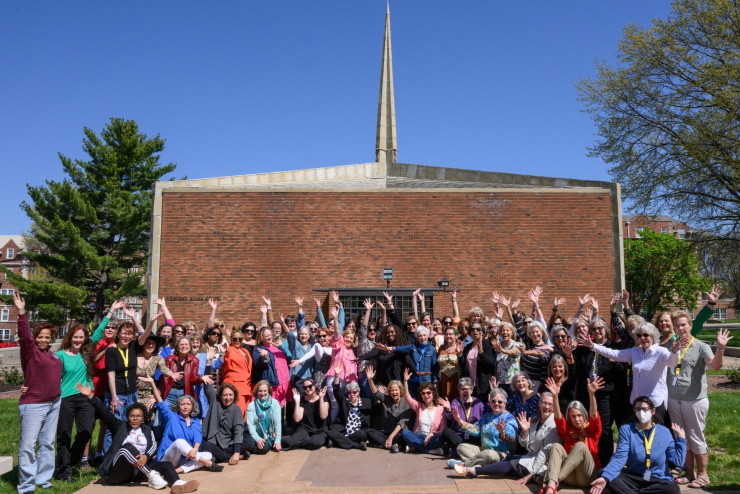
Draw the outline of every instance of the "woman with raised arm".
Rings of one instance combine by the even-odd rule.
[[[480,466],[498,462],[507,458],[515,441],[517,432],[517,425],[515,417],[506,411],[505,405],[508,397],[504,390],[492,386],[489,396],[489,404],[491,411],[484,414],[478,422],[474,424],[467,422],[459,413],[458,409],[453,409],[453,417],[463,431],[480,438],[480,446],[463,442],[457,448],[457,453],[461,460],[448,460],[448,467],[453,468],[459,464],[467,467]]]
[[[147,338],[141,350],[137,356],[137,368],[136,373],[137,377],[154,377],[157,371],[164,375],[174,379],[182,379],[182,374],[174,372],[167,367],[164,359],[158,353],[158,351],[164,343],[164,339],[151,333]],[[148,410],[152,410],[156,404],[150,384],[147,381],[137,380],[137,401],[145,406]],[[156,321],[158,314],[155,314],[151,320]],[[158,420],[153,423],[158,426]]]
[[[319,392],[316,382],[310,378],[302,380],[303,400],[297,387],[293,389],[293,401],[295,405],[292,417],[296,427],[292,435],[282,436],[281,442],[283,450],[296,449],[306,449],[313,450],[321,448],[327,441],[327,428],[326,423],[329,416],[329,403],[326,398],[327,388],[323,387]]]
[[[282,407],[286,404],[287,392],[290,382],[290,370],[288,366],[288,357],[284,351],[273,343],[274,335],[274,331],[267,327],[262,327],[257,340],[258,344],[252,352],[253,365],[252,376],[252,382],[267,380],[272,388],[273,396]]]
[[[359,325],[357,333],[358,337],[358,343],[356,353],[358,357],[366,354],[375,348],[377,329],[376,325],[370,323],[371,312],[374,304],[368,297],[363,303],[365,310]],[[358,376],[358,381],[361,387],[362,396],[368,399],[372,399],[372,393],[369,387],[368,380],[365,371],[366,365],[377,365],[373,360],[366,360],[357,362]]]
[[[416,371],[409,383],[409,391],[413,396],[419,388],[420,384],[425,382],[436,383],[438,376],[438,372],[437,354],[436,350],[431,344],[429,340],[430,333],[429,329],[423,326],[419,326],[416,331],[416,342],[403,346],[392,346],[388,347],[379,343],[378,348],[382,351],[389,351],[409,355],[414,363],[413,367]]]
[[[381,351],[376,343],[376,348],[363,355],[358,358],[359,362],[371,360],[376,360],[375,372],[376,370],[375,384],[387,386],[393,380],[401,381],[403,378],[403,369],[407,367],[415,369],[413,362],[410,355],[387,351]],[[380,334],[377,342],[387,347],[394,346],[403,346],[407,344],[406,335],[398,326],[392,324],[384,327]]]
[[[538,408],[539,396],[533,387],[533,384],[525,372],[520,372],[513,376],[511,383],[512,393],[507,399],[506,408],[513,416],[517,416],[523,412],[530,418],[534,417],[538,412]]]
[[[564,417],[559,406],[558,395],[561,388],[549,377],[546,382],[547,387],[553,396],[554,418],[555,424],[563,441],[562,445],[556,443],[551,446],[550,456],[542,494],[556,494],[561,482],[580,487],[588,487],[596,477],[597,472],[601,467],[598,452],[598,441],[602,432],[600,417],[597,409],[595,395],[596,391],[603,388],[604,382],[601,378],[588,382],[589,400],[589,413],[579,401],[570,402]]]
[[[203,467],[214,472],[220,472],[224,467],[216,464],[211,453],[199,450],[203,439],[201,422],[197,417],[199,413],[197,402],[193,396],[186,394],[180,396],[170,407],[163,401],[158,389],[152,385],[157,406],[165,426],[157,454],[157,461],[173,463],[177,473],[186,473]],[[149,377],[139,378],[153,384],[153,379]]]
[[[221,382],[219,375],[221,367],[223,364],[223,356],[229,347],[223,347],[222,343],[224,330],[214,326],[207,329],[204,335],[205,342],[199,347],[198,351],[193,352],[198,360],[198,375],[203,376],[209,376],[216,383]],[[203,419],[207,415],[210,405],[210,401],[206,395],[204,384],[198,384],[194,388],[201,412],[199,418]],[[196,345],[192,341],[191,344]]]
[[[725,347],[732,338],[727,329],[721,329],[716,336],[717,351],[713,353],[709,345],[693,337],[690,314],[684,311],[675,311],[672,316],[673,325],[680,340],[689,340],[685,349],[679,352],[678,363],[668,369],[668,405],[671,421],[685,429],[688,446],[685,468],[687,474],[676,481],[680,484],[687,484],[693,488],[702,488],[710,484],[707,467],[708,461],[708,449],[704,434],[709,405],[706,374],[707,369],[716,371],[722,368]],[[714,288],[710,296],[710,302],[719,298],[719,290]],[[694,473],[694,461],[698,471]]]
[[[99,474],[107,479],[108,485],[118,485],[129,482],[138,482],[147,478],[149,488],[160,490],[170,485],[172,494],[182,494],[196,491],[200,482],[196,480],[185,481],[180,479],[172,463],[155,460],[157,449],[157,442],[151,427],[146,422],[147,410],[143,404],[137,402],[127,407],[125,420],[118,419],[102,403],[89,386],[78,383],[77,388],[80,394],[88,400],[97,417],[104,421],[113,435],[111,450],[104,458],[98,470]]]
[[[25,301],[16,290],[13,295],[13,300],[18,312],[18,331],[22,371],[24,376],[24,385],[29,389],[21,395],[18,409],[20,420],[20,435],[18,457],[18,482],[17,489],[20,494],[33,493],[37,485],[45,489],[52,487],[51,481],[55,466],[54,444],[61,401],[61,380],[63,365],[59,357],[50,351],[51,343],[56,332],[50,323],[38,323],[31,333],[25,309]],[[38,454],[35,450],[38,442]]]
[[[669,469],[669,464],[682,465],[686,452],[686,443],[684,431],[677,423],[671,427],[676,436],[675,440],[670,430],[660,424],[655,412],[655,406],[647,396],[637,397],[633,405],[635,420],[620,427],[617,449],[599,477],[591,483],[590,494],[601,494],[605,488],[614,494],[635,494],[646,493],[677,494],[681,491],[679,485],[675,483]]]
[[[293,368],[304,365],[308,366],[309,369],[313,369],[313,379],[319,388],[324,386],[326,379],[326,374],[331,366],[332,354],[331,339],[331,332],[326,328],[318,328],[315,336],[317,341],[306,354],[290,363],[290,367]]]
[[[560,391],[559,402],[561,410],[566,408],[571,401],[577,399],[576,392],[576,383],[575,366],[573,362],[572,349],[568,360],[559,355],[553,355],[548,365],[547,377],[553,379],[560,387]],[[547,389],[544,382],[540,388],[539,392],[543,392]]]
[[[340,332],[338,319],[339,315],[339,309],[335,306],[330,311],[334,323],[334,332],[331,339],[332,355],[332,365],[327,374],[327,385],[331,387],[330,394],[331,412],[331,421],[335,419],[339,410],[338,405],[338,401],[334,395],[334,384],[338,384],[343,388],[348,382],[357,382],[358,378],[357,373],[357,361],[355,353],[355,347],[357,343],[357,338],[355,332],[349,328],[345,328],[344,332]]]
[[[541,384],[547,376],[547,369],[553,348],[544,342],[547,338],[547,333],[544,324],[538,321],[533,321],[527,325],[527,335],[531,342],[529,349],[523,350],[520,359],[520,369],[525,372],[532,382],[534,390],[538,390]]]
[[[387,395],[378,389],[374,382],[375,370],[371,365],[366,368],[369,385],[372,391],[377,410],[379,414],[377,428],[368,428],[367,435],[370,443],[389,450],[393,453],[399,453],[399,446],[403,444],[401,432],[407,425],[409,421],[414,419],[414,414],[409,407],[404,398],[404,385],[399,381],[392,381],[387,387]]]
[[[554,398],[550,392],[543,392],[539,402],[539,414],[533,419],[528,418],[522,411],[517,417],[520,431],[517,435],[518,443],[526,450],[526,454],[519,456],[509,456],[504,460],[483,466],[468,467],[463,464],[455,464],[454,467],[457,473],[464,477],[470,478],[482,475],[509,474],[513,473],[520,476],[516,483],[524,486],[531,481],[544,476],[546,471],[551,445],[562,441],[555,425],[553,412],[554,408]]]
[[[263,380],[257,383],[254,390],[255,398],[247,407],[246,424],[249,435],[245,437],[246,449],[252,453],[265,454],[271,450],[281,451],[282,425],[282,414],[280,405],[277,400],[272,397],[273,390],[269,382]]]
[[[346,384],[346,392],[342,390],[339,380],[333,380],[333,392],[338,404],[338,412],[335,420],[333,420],[328,431],[327,447],[337,446],[343,449],[355,449],[366,450],[367,431],[371,420],[371,400],[361,399],[359,386],[356,381],[351,381]],[[333,370],[335,375],[340,375],[342,362],[338,360],[333,363]]]
[[[492,342],[492,346],[496,354],[496,376],[498,385],[505,389],[508,388],[513,378],[520,370],[520,355],[524,348],[522,344],[515,341],[516,331],[514,325],[508,322],[503,322],[499,330],[500,340],[496,337]]]
[[[666,382],[666,369],[676,365],[679,357],[678,352],[688,344],[688,340],[684,338],[673,342],[671,350],[666,349],[658,345],[660,334],[656,327],[648,322],[642,322],[635,328],[634,335],[640,346],[619,350],[615,350],[594,342],[588,337],[578,335],[578,345],[593,349],[595,353],[617,361],[630,363],[632,368],[633,382],[630,399],[632,403],[638,396],[649,396],[656,405],[657,412],[662,421],[667,408],[668,394]]]
[[[405,369],[404,374],[405,393],[404,398],[411,410],[416,413],[416,419],[413,430],[406,428],[401,431],[402,437],[408,446],[418,451],[438,456],[444,455],[442,447],[444,443],[443,433],[446,427],[446,420],[443,407],[440,403],[436,387],[431,382],[424,382],[419,385],[418,391],[419,401],[415,400],[410,394],[408,385],[411,377],[410,369]]]
[[[483,338],[483,327],[481,322],[473,322],[470,326],[470,333],[472,341],[465,346],[462,356],[461,369],[461,377],[468,377],[472,380],[474,389],[473,395],[485,403],[488,399],[488,395],[490,388],[490,378],[495,375],[496,365],[496,358],[493,349],[489,340]]]
[[[242,415],[242,420],[246,418],[247,407],[251,400],[252,392],[252,375],[253,365],[252,356],[248,350],[243,347],[243,334],[239,331],[234,331],[231,335],[231,344],[224,355],[224,359],[221,369],[221,383],[229,383],[236,388],[237,393],[234,399],[237,405],[241,409]]]

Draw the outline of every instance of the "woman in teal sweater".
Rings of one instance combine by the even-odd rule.
[[[281,432],[282,412],[278,401],[272,397],[272,388],[267,380],[262,380],[255,385],[255,399],[248,404],[246,416],[246,423],[250,436],[245,436],[243,449],[258,454],[265,454],[272,449],[276,451],[281,451]]]
[[[56,354],[62,362],[61,391],[61,402],[57,430],[57,464],[56,475],[59,480],[72,482],[72,466],[77,464],[82,458],[86,446],[91,437],[95,419],[95,412],[86,396],[81,395],[76,387],[78,383],[92,388],[92,380],[93,366],[90,356],[91,340],[85,327],[81,324],[75,324],[68,332],[62,341],[61,348]],[[73,423],[78,431],[72,444],[72,435]]]

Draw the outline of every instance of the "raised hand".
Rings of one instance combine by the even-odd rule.
[[[456,301],[458,293],[457,289],[453,289],[451,293],[451,297],[453,302]]]
[[[332,291],[331,294],[333,300],[337,305],[340,303],[339,294],[336,290],[334,291]]]
[[[322,304],[319,298],[315,297],[313,297],[313,299],[318,309],[319,308],[320,308]]]
[[[527,432],[530,428],[531,423],[531,419],[527,416],[526,412],[523,411],[519,413],[519,414],[516,418],[517,422],[519,423],[520,429],[523,432]]]
[[[163,314],[164,316],[164,312],[165,311],[161,310],[151,315],[150,322],[154,322],[160,318]]]
[[[579,297],[579,304],[581,308],[582,308],[588,304],[590,302],[591,298],[590,294],[586,294],[582,297]]]
[[[532,304],[538,305],[539,299],[540,296],[543,290],[541,286],[537,285],[534,289],[530,290],[527,294],[527,297],[534,303]]]
[[[341,374],[342,368],[342,364],[341,360],[338,359],[333,365],[333,368],[335,372],[336,377],[338,378]]]
[[[124,305],[123,309],[124,314],[126,314],[132,321],[136,319],[136,313],[133,309],[128,307]]]
[[[675,433],[677,437],[684,438],[685,438],[685,432],[683,428],[677,423],[673,422],[671,428]]]
[[[295,296],[294,299],[294,300],[299,307],[303,305],[304,298],[299,296]]]
[[[110,308],[110,311],[113,312],[118,309],[124,308],[125,304],[122,300],[118,300],[113,302]],[[165,305],[164,304],[164,298],[160,299],[157,299],[156,303],[157,303],[161,306],[167,306]],[[162,300],[162,304],[159,304],[158,300]]]
[[[689,338],[685,336],[673,341],[671,348],[671,352],[676,353],[687,346],[688,344]]]
[[[89,399],[93,397],[94,392],[92,388],[90,386],[84,385],[81,383],[77,383],[76,386],[77,391],[81,394]]]
[[[326,396],[327,392],[328,389],[326,385],[319,390],[319,397],[322,399]]]
[[[582,317],[588,322],[590,322],[594,313],[590,307],[585,307],[582,312]]]
[[[573,347],[569,336],[564,341],[560,346],[560,350],[563,351],[568,359],[572,358],[572,355]]]
[[[439,397],[438,400],[438,405],[443,407],[446,410],[450,410],[451,408],[451,406],[449,400],[443,397]]]
[[[545,382],[545,385],[547,389],[551,392],[555,400],[558,396],[560,392],[561,386],[560,384],[556,383],[552,377],[548,377]]]
[[[386,301],[388,305],[392,305],[392,296],[387,292],[383,291],[382,294],[386,300]]]
[[[517,309],[521,302],[521,299],[517,299],[511,303],[510,309],[513,311]]]
[[[588,335],[579,334],[575,337],[577,337],[577,346],[587,347],[588,348],[593,348],[594,343],[593,342]]]
[[[595,394],[599,390],[605,388],[605,382],[603,378],[598,376],[592,381],[587,378],[587,387],[589,394]]]
[[[16,290],[13,294],[13,300],[14,304],[18,310],[21,314],[25,313],[25,299],[21,297],[19,293]]]
[[[720,329],[717,335],[716,341],[717,349],[720,350],[724,350],[724,349],[728,343],[734,336],[730,336],[729,329]]]
[[[406,382],[407,383],[410,379],[412,375],[412,374],[409,368],[405,368],[404,371],[404,382]]]
[[[378,342],[374,346],[382,352],[385,353],[391,352],[390,351],[389,347],[382,343]]]
[[[510,308],[511,306],[511,297],[508,298],[508,299],[503,296],[500,296],[499,299],[499,303],[505,307]]]
[[[610,301],[610,312],[613,312],[612,313],[616,312],[616,307],[619,302],[621,298],[621,294],[619,293],[614,293]]]
[[[376,375],[376,372],[374,366],[370,365],[366,366],[365,371],[367,378],[370,380],[374,379]]]
[[[261,304],[260,307],[260,311],[265,317],[268,311],[268,306],[264,304]]]
[[[492,376],[489,380],[489,385],[491,389],[499,387],[498,386],[497,380],[496,376]]]
[[[716,284],[712,286],[712,290],[707,294],[707,299],[708,303],[712,304],[716,304],[717,303],[722,292],[721,286],[717,284]]]
[[[628,308],[629,308],[629,305],[630,293],[627,289],[623,289],[622,292],[622,296],[621,300],[623,307]]]
[[[493,291],[492,294],[492,296],[490,300],[495,304],[497,304],[500,302],[500,298],[501,298],[498,292],[497,291]]]
[[[599,305],[597,299],[593,297],[592,296],[590,302],[595,312],[599,310]]]
[[[379,300],[378,299],[375,303],[377,306],[381,308],[381,310],[385,311],[386,309],[385,305]]]
[[[209,306],[213,309],[211,310],[216,310],[218,306],[218,304],[216,300],[212,298],[209,298],[208,301]]]
[[[566,302],[566,299],[564,298],[555,298],[553,304],[553,308],[558,308],[558,307]]]
[[[166,301],[164,297],[159,298],[155,299],[155,303],[157,304],[164,309],[166,308]],[[122,306],[122,305],[118,307],[119,308],[123,307]],[[124,302],[120,301],[121,304],[124,304],[122,303]]]
[[[213,360],[216,356],[219,350],[215,347],[208,347],[206,354],[207,360]]]
[[[366,311],[371,311],[374,304],[373,304],[369,298],[366,298],[363,302],[364,308],[365,306]]]
[[[505,435],[506,421],[503,417],[501,417],[496,421],[495,420],[494,424],[499,433],[499,436],[502,437]]]
[[[293,392],[293,400],[296,405],[298,405],[300,401],[300,393],[298,389],[294,387]]]
[[[339,309],[336,305],[332,307],[329,312],[332,318],[338,318],[339,313]]]

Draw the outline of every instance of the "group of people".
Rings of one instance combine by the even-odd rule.
[[[591,493],[677,492],[682,482],[698,488],[709,484],[707,447],[703,433],[708,407],[706,369],[720,369],[729,332],[718,332],[716,352],[696,338],[719,296],[719,286],[708,294],[708,305],[693,319],[684,311],[657,314],[655,325],[630,311],[627,291],[611,297],[609,324],[599,315],[599,303],[589,295],[581,297],[572,318],[559,313],[565,299],[556,299],[547,320],[540,306],[541,288],[537,286],[526,294],[533,306],[529,315],[517,310],[521,302],[492,292],[493,312],[487,316],[478,306],[461,318],[455,291],[451,292],[453,315],[437,318],[426,312],[421,289],[414,292],[414,314],[403,317],[387,292],[381,301],[364,300],[365,311],[356,319],[346,318],[338,292],[332,292],[328,321],[317,298],[315,320],[308,320],[299,296],[297,315],[274,315],[270,299],[263,297],[260,324],[249,322],[229,328],[217,315],[218,302],[209,299],[211,314],[203,332],[193,320],[177,324],[162,298],[145,329],[124,302],[115,302],[92,336],[82,324],[70,327],[58,352],[50,352],[54,326],[40,322],[30,329],[22,296],[15,294],[25,384],[20,402],[19,493],[33,492],[35,485],[49,487],[52,476],[70,481],[74,465],[87,470],[97,457],[98,471],[111,485],[145,479],[154,490],[169,486],[174,493],[195,491],[199,482],[178,477],[199,467],[217,472],[252,455],[284,450],[329,447],[366,450],[367,446],[450,457],[447,465],[465,477],[496,474],[515,475],[518,483],[540,482],[544,494],[556,493],[560,483],[591,488]],[[89,449],[96,419],[102,421],[95,454]],[[616,449],[612,438],[613,423],[621,424]],[[112,321],[119,308],[132,320]],[[382,317],[369,320],[376,304]]]

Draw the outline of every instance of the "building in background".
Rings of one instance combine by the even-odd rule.
[[[536,285],[544,286],[542,306],[547,311],[554,297],[567,297],[566,311],[575,310],[577,297],[589,292],[606,305],[612,293],[624,287],[620,188],[616,183],[465,169],[465,162],[440,167],[398,162],[389,15],[386,11],[374,162],[250,175],[162,182],[155,183],[148,277],[148,300],[164,297],[176,320],[191,319],[205,323],[210,311],[207,298],[219,298],[219,313],[229,325],[260,320],[261,295],[270,297],[275,312],[295,313],[294,295],[304,297],[304,307],[312,318],[315,306],[311,297],[319,298],[327,315],[329,290],[338,289],[349,316],[360,312],[363,298],[382,299],[384,269],[394,269],[390,289],[405,313],[411,311],[411,292],[421,286],[429,310],[436,316],[452,313],[449,289],[460,289],[459,302],[463,316],[473,306],[480,306],[490,314],[492,289],[519,298]],[[519,163],[501,163],[502,170],[517,170]],[[522,309],[529,312],[531,304],[523,303]],[[284,164],[288,170],[297,164]]]
[[[0,264],[9,270],[26,278],[35,270],[35,266],[24,254],[25,242],[22,235],[0,235]],[[16,341],[18,315],[16,307],[12,302],[8,303],[0,301],[0,342]],[[0,274],[0,295],[12,296],[16,292],[16,287],[7,279],[7,275],[4,272]]]
[[[658,233],[676,234],[678,238],[685,239],[694,231],[687,224],[665,215],[659,215],[649,216],[642,213],[637,215],[623,215],[623,226],[624,238],[632,238],[630,239],[640,238],[640,231],[647,228]]]

